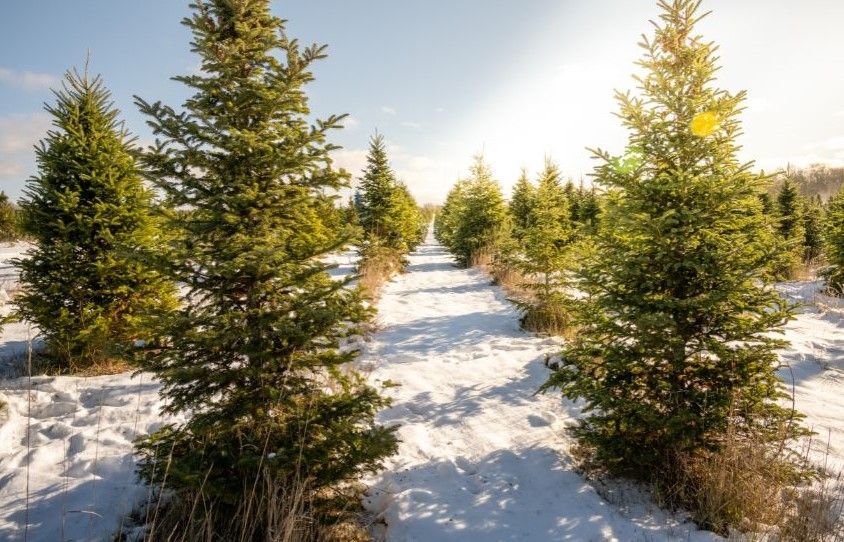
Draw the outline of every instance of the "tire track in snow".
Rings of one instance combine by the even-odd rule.
[[[560,450],[565,447],[564,427],[578,416],[575,406],[561,401],[559,394],[533,395],[548,373],[543,362],[545,353],[557,349],[556,341],[526,334],[519,328],[517,314],[499,289],[477,270],[455,268],[452,257],[430,237],[411,257],[407,272],[385,286],[379,305],[380,332],[374,336],[362,359],[374,368],[371,378],[378,382],[392,381],[400,386],[389,390],[394,406],[380,415],[381,423],[401,423],[399,455],[389,460],[386,471],[372,480],[365,505],[387,523],[376,535],[391,541],[642,540],[710,540],[718,538],[666,514],[644,500],[624,504],[624,511],[606,502],[574,470]]]

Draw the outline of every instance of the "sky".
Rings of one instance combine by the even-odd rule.
[[[369,137],[377,130],[385,135],[393,167],[421,203],[441,202],[453,182],[466,173],[474,155],[482,152],[507,193],[523,167],[535,175],[547,156],[557,162],[566,177],[587,182],[594,163],[587,148],[603,148],[621,155],[627,138],[617,116],[612,90],[633,89],[640,35],[651,32],[649,21],[659,15],[655,0],[288,0],[272,2],[274,13],[288,20],[287,33],[305,43],[327,43],[330,56],[313,67],[316,80],[307,88],[314,117],[348,112],[345,130],[335,132],[332,142],[344,147],[335,154],[337,164],[358,175],[363,166]],[[15,200],[21,196],[25,180],[36,172],[33,148],[51,124],[43,109],[66,69],[82,65],[90,52],[90,71],[102,75],[129,130],[143,142],[152,138],[133,101],[133,95],[179,107],[188,92],[169,77],[196,71],[199,57],[189,51],[189,32],[179,23],[188,12],[188,0],[0,0],[0,187]],[[700,33],[720,46],[719,86],[731,91],[748,90],[740,157],[768,170],[791,164],[801,166],[818,163],[844,167],[844,0],[704,0],[703,8],[713,13],[697,25]]]

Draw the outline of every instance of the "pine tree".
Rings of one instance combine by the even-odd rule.
[[[38,173],[28,181],[21,207],[23,231],[33,240],[34,246],[22,259],[15,262],[19,268],[22,291],[15,299],[18,315],[36,325],[46,344],[46,353],[60,368],[77,370],[99,365],[113,358],[127,355],[135,340],[149,338],[149,316],[175,307],[174,287],[149,266],[155,245],[161,242],[162,236],[152,212],[150,193],[144,186],[135,162],[132,141],[119,119],[101,79],[72,71],[66,74],[62,89],[55,93],[57,103],[44,107],[53,118],[53,127],[36,150]]]
[[[781,437],[780,429],[792,413],[776,403],[785,393],[775,371],[779,361],[775,350],[785,343],[771,336],[791,315],[783,300],[766,280],[766,270],[776,246],[763,218],[759,193],[765,179],[751,173],[752,164],[741,164],[736,160],[740,105],[746,94],[733,94],[714,88],[715,47],[694,33],[699,0],[663,0],[654,39],[644,39],[640,96],[619,92],[620,116],[630,132],[628,154],[621,160],[599,150],[596,182],[607,190],[607,201],[593,253],[580,274],[578,287],[585,292],[577,338],[563,351],[561,365],[542,389],[560,388],[566,397],[584,400],[586,416],[574,433],[609,470],[649,478],[669,477],[684,455],[718,448],[727,432],[769,441]]]
[[[459,262],[464,265],[470,265],[475,257],[487,250],[493,250],[507,229],[507,210],[499,183],[493,179],[491,170],[479,154],[470,170],[467,188],[465,206],[460,217],[456,234],[458,241],[455,251]]]
[[[305,86],[312,81],[311,64],[325,57],[325,48],[315,45],[304,48],[285,34],[283,21],[270,13],[270,0],[194,0],[191,16],[184,21],[193,34],[193,49],[201,56],[201,73],[175,78],[194,91],[181,113],[163,104],[136,99],[159,141],[145,158],[153,179],[166,193],[171,211],[170,227],[179,233],[169,258],[171,276],[185,285],[184,308],[165,323],[167,346],[151,354],[144,364],[162,381],[167,413],[191,413],[187,422],[162,428],[139,444],[142,477],[155,486],[166,476],[166,486],[186,495],[202,493],[217,510],[215,528],[225,529],[243,497],[270,484],[284,487],[295,478],[306,481],[309,498],[325,495],[321,490],[378,469],[384,457],[396,452],[395,430],[374,424],[374,414],[387,402],[348,366],[358,351],[339,347],[341,341],[359,331],[358,324],[367,316],[356,291],[329,277],[323,257],[347,243],[347,232],[326,228],[324,211],[334,201],[328,195],[348,185],[348,175],[332,166],[328,133],[341,127],[343,116],[332,116],[311,126]],[[156,468],[156,458],[170,457],[168,472]],[[266,533],[266,525],[256,527],[258,533]]]
[[[528,226],[528,222],[531,210],[534,204],[536,188],[531,182],[525,169],[523,169],[519,178],[514,186],[511,198],[508,207],[512,219],[513,233],[515,238],[520,239]]]
[[[361,205],[361,223],[368,237],[385,240],[389,237],[397,237],[392,209],[396,201],[394,195],[396,188],[395,176],[389,164],[386,148],[386,143],[383,135],[377,133],[370,139],[370,148],[367,157],[367,165],[360,183]]]
[[[776,223],[776,230],[780,241],[779,256],[771,267],[775,279],[782,280],[787,280],[794,277],[803,258],[803,248],[804,236],[801,199],[796,186],[787,176],[781,187],[774,204]]]
[[[9,199],[5,192],[0,191],[0,241],[5,242],[16,241],[20,236],[18,214],[18,209]]]
[[[819,198],[803,198],[801,215],[802,219],[803,240],[802,244],[803,252],[803,262],[811,262],[817,260],[821,255],[823,251],[823,232],[824,210]]]
[[[569,286],[568,272],[571,267],[571,245],[574,240],[574,229],[570,214],[568,193],[562,186],[558,167],[547,159],[545,167],[539,179],[533,206],[530,211],[528,225],[523,234],[523,257],[519,262],[518,268],[525,276],[539,279],[528,285],[534,296],[529,301],[516,303],[522,313],[522,323],[525,329],[560,334],[567,330],[571,323],[571,300],[567,290]]]
[[[419,242],[420,217],[416,203],[406,186],[397,180],[395,175],[389,164],[384,136],[376,133],[370,140],[370,148],[367,158],[367,164],[360,183],[361,203],[360,209],[361,221],[368,243],[376,249],[383,246],[399,255],[405,254],[414,248]]]
[[[830,294],[838,296],[844,295],[844,189],[841,189],[829,202],[824,224],[824,232],[826,255],[830,265],[823,273],[827,280],[827,289]]]

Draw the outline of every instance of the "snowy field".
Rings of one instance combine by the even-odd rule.
[[[455,268],[451,256],[431,239],[411,256],[408,272],[384,286],[379,303],[378,330],[367,343],[359,365],[375,384],[386,384],[395,404],[379,416],[383,423],[400,423],[400,454],[389,460],[385,472],[370,479],[365,504],[381,521],[379,535],[391,541],[672,540],[713,540],[717,537],[655,507],[643,495],[625,486],[595,488],[576,473],[564,452],[570,442],[563,429],[580,415],[577,406],[561,400],[558,394],[533,395],[547,375],[543,358],[558,349],[558,341],[529,335],[519,329],[517,315],[500,290],[478,271]],[[90,377],[3,378],[0,382],[0,400],[8,404],[0,415],[0,542],[22,540],[28,522],[28,541],[107,541],[129,511],[149,495],[135,480],[132,438],[160,427],[158,387],[148,374]],[[829,459],[844,466],[844,310],[841,303],[819,294],[819,282],[781,284],[784,295],[807,304],[785,332],[792,345],[783,355],[791,368],[782,374],[790,383],[793,372],[797,408],[807,414],[807,423],[819,433],[814,449],[822,461],[829,440]],[[25,323],[6,326],[0,340],[0,358],[7,368],[20,363],[28,332]],[[352,272],[356,255],[351,251],[330,258],[339,268],[331,273],[338,278]]]

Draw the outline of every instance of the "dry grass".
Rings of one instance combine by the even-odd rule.
[[[570,309],[560,304],[548,304],[535,303],[524,306],[521,321],[522,327],[526,330],[538,333],[543,333],[562,337],[568,340],[573,339],[577,332],[577,328],[573,323],[573,319]]]
[[[330,495],[314,495],[304,480],[294,480],[288,483],[281,483],[264,471],[259,480],[244,487],[242,497],[235,511],[219,509],[201,492],[176,496],[162,491],[133,517],[134,523],[146,526],[141,540],[148,542],[364,542],[370,539],[358,511],[360,500],[360,488],[350,486]],[[318,502],[332,501],[334,507],[328,512]],[[130,540],[125,533],[118,536],[118,540]]]
[[[814,542],[843,540],[844,526],[841,515],[844,497],[840,474],[833,476],[819,469],[813,483],[797,474],[809,472],[808,445],[802,455],[789,453],[784,447],[772,447],[763,443],[728,435],[723,448],[718,451],[701,451],[681,457],[672,465],[669,484],[657,482],[655,492],[664,505],[689,509],[698,525],[736,540],[787,540]]]
[[[395,274],[401,272],[405,263],[403,257],[394,251],[384,248],[370,249],[362,256],[358,265],[358,284],[364,298],[372,301],[378,299],[381,287]]]

